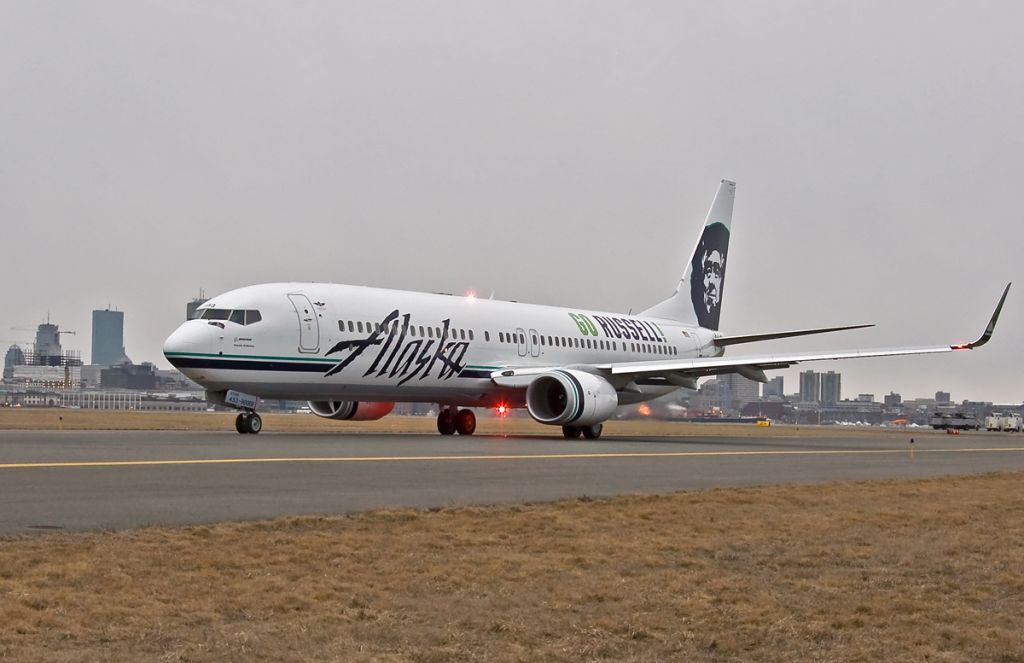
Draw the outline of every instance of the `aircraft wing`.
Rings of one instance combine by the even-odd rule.
[[[613,376],[636,377],[662,376],[684,380],[703,376],[730,373],[740,373],[753,379],[761,379],[764,370],[786,368],[801,362],[942,353],[973,349],[987,343],[993,335],[993,331],[1010,286],[1008,283],[994,312],[981,336],[973,342],[947,345],[849,350],[829,352],[788,353],[727,357],[715,357],[592,364],[574,366],[581,369]],[[522,369],[508,369],[494,372],[491,376],[496,383],[506,386],[527,386],[534,376],[559,367],[531,367]]]

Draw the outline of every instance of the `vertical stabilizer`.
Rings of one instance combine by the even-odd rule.
[[[736,183],[729,180],[722,180],[689,261],[673,295],[667,299],[644,311],[641,315],[662,318],[696,325],[713,330],[718,330],[724,288],[725,274],[728,263],[728,251]]]

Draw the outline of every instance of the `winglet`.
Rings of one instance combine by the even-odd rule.
[[[973,342],[967,343],[963,343],[950,346],[952,350],[972,349],[983,345],[989,341],[993,334],[994,329],[1012,282],[1007,284],[986,328],[980,338]]]

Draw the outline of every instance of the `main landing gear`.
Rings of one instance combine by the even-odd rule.
[[[599,439],[603,430],[603,424],[597,424],[585,426],[563,426],[562,429],[564,437],[568,439],[576,439],[581,436],[587,439]]]
[[[258,434],[262,429],[262,421],[260,416],[254,411],[246,411],[241,413],[236,417],[235,424],[236,431],[241,434]]]
[[[453,407],[441,408],[437,418],[437,428],[439,433],[443,435],[451,435],[457,432],[461,435],[469,436],[474,434],[476,429],[476,418],[474,412],[468,409],[457,410]]]

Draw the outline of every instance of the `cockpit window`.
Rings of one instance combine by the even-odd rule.
[[[249,325],[261,321],[262,317],[259,311],[255,310],[236,310],[208,308],[198,312],[196,319],[215,320],[228,320],[233,323],[241,325]]]

